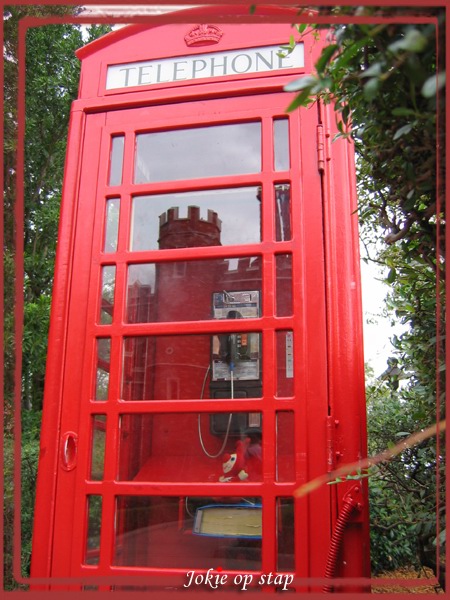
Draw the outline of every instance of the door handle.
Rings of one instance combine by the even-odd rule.
[[[61,466],[64,470],[69,471],[75,468],[76,464],[77,456],[77,434],[69,431],[65,433],[62,437],[61,444]]]

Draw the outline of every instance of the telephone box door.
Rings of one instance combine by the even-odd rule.
[[[322,575],[331,526],[330,491],[327,487],[307,498],[294,498],[296,487],[327,470],[327,447],[324,423],[328,413],[324,260],[321,183],[316,151],[317,120],[315,109],[286,115],[287,94],[267,94],[112,111],[87,116],[76,219],[77,231],[73,261],[54,530],[51,568],[53,577],[171,573],[175,575],[196,569],[267,573],[286,572],[301,576]]]

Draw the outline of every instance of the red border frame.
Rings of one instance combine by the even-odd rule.
[[[24,55],[24,44],[21,38],[19,45],[19,52],[22,56],[20,63],[21,70],[19,72],[19,100],[18,104],[19,112],[19,125],[18,129],[19,137],[17,169],[17,188],[18,192],[15,217],[18,228],[17,241],[19,242],[17,246],[16,267],[17,281],[21,281],[20,274],[23,273],[22,254],[20,244],[20,230],[23,220],[23,182],[23,146],[24,124],[24,109],[23,100],[24,94],[25,76],[23,67]],[[23,300],[20,285],[16,287],[17,295],[15,308],[16,326],[16,340],[19,342],[16,347],[17,358],[15,371],[16,383],[18,376],[20,379],[20,361],[21,344],[20,344],[22,329],[21,324],[23,308]],[[449,3],[432,0],[425,4],[416,0],[398,0],[394,5],[401,6],[407,6],[446,7]],[[328,0],[312,0],[308,5],[334,5],[338,3]],[[40,3],[46,5],[70,4],[61,0],[45,0]],[[170,15],[164,15],[164,19],[157,17],[145,18],[145,22],[157,20],[160,21],[167,19],[168,22],[174,22]],[[389,1],[383,0],[376,1],[368,0],[365,4],[384,5],[392,5],[393,3]],[[86,22],[88,19],[61,19],[56,22]],[[405,586],[407,580],[385,580],[390,584],[396,583]],[[111,22],[110,17],[92,19],[92,22]],[[16,432],[20,434],[20,419],[16,414]],[[357,0],[347,0],[346,5],[358,5],[361,3]],[[163,5],[171,5],[170,0],[160,0],[160,2],[153,4]],[[20,408],[20,385],[16,397],[16,402]],[[16,450],[20,448],[20,435],[16,435]],[[113,4],[114,2],[99,0],[96,4]],[[25,0],[19,3],[25,5],[35,3],[30,0]],[[16,514],[20,513],[20,496],[19,501],[16,505]],[[252,4],[265,6],[265,3],[256,1]],[[448,61],[450,54],[447,43],[446,55]],[[420,580],[411,580],[411,585],[412,583],[415,587]],[[20,482],[20,476],[15,475],[15,483]],[[50,19],[44,22],[48,24],[56,20]],[[183,0],[179,0],[178,4],[186,4]],[[412,22],[411,18],[406,17],[405,21]],[[230,2],[230,4],[242,4],[238,2]],[[16,533],[15,540],[21,537]],[[144,2],[137,1],[136,4],[144,4]],[[7,4],[15,4],[13,1]],[[289,2],[283,2],[284,6]],[[15,561],[15,567],[17,567],[17,561]],[[23,35],[23,24],[21,22]],[[21,456],[19,452],[16,456]]]

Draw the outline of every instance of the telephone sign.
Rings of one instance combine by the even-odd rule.
[[[288,56],[284,56],[279,46],[274,46],[244,49],[240,49],[233,51],[208,53],[172,58],[163,59],[156,61],[144,61],[135,63],[112,65],[108,67],[106,88],[110,90],[136,86],[220,77],[230,75],[252,74],[266,72],[274,72],[282,70],[300,68],[304,66],[303,44],[299,43]]]

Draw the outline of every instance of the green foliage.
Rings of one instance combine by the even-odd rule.
[[[24,406],[40,408],[42,404],[47,337],[59,214],[68,125],[71,104],[77,95],[80,67],[74,51],[84,44],[81,27],[68,24],[37,27],[29,29],[27,33],[26,69],[29,75],[26,81],[26,142],[25,165],[25,307],[23,368],[24,378]],[[89,40],[94,39],[111,29],[103,26],[89,28]]]
[[[436,534],[436,449],[435,439],[431,439],[411,448],[405,449],[401,455],[372,469],[369,481],[371,522],[371,544],[372,566],[374,572],[406,566],[419,566],[424,563],[422,553],[432,547]],[[429,424],[427,412],[421,413],[419,409],[424,399],[409,382],[403,389],[394,390],[388,381],[371,380],[367,387],[369,443],[369,454],[374,455],[397,443],[412,432],[421,430]],[[429,404],[424,404],[429,410]]]
[[[417,251],[428,262],[436,251],[436,203],[438,191],[441,204],[445,201],[442,192],[436,188],[436,114],[437,100],[444,111],[444,98],[438,93],[446,81],[444,70],[437,72],[436,31],[434,24],[412,25],[373,22],[374,24],[347,24],[334,27],[334,41],[324,48],[315,66],[315,72],[290,83],[285,89],[299,92],[289,109],[305,106],[319,99],[326,103],[334,101],[340,135],[354,138],[359,159],[358,164],[359,187],[365,191],[360,198],[360,211],[366,227],[385,229],[387,243],[392,244],[402,239],[418,241]],[[359,15],[377,15],[379,10],[371,6],[358,10]],[[353,9],[335,9],[334,13],[351,14]],[[438,252],[444,254],[443,239],[439,239]],[[386,9],[388,15],[395,14],[397,8]],[[442,15],[437,16],[442,27]]]
[[[57,232],[70,107],[77,94],[79,75],[79,63],[74,52],[85,43],[80,25],[43,25],[27,29],[26,40],[26,88],[24,230],[24,285],[23,388],[21,479],[22,567],[23,575],[29,575],[33,509],[39,445],[39,431],[44,381],[47,338]],[[4,528],[5,546],[4,577],[5,589],[12,590],[18,587],[12,576],[13,518],[13,474],[15,469],[13,448],[14,336],[14,289],[15,277],[14,206],[16,198],[16,181],[18,53],[18,22],[26,16],[39,17],[76,14],[78,8],[67,6],[12,5],[5,8],[4,17],[4,132],[4,212],[5,216],[4,255],[5,275],[4,298],[6,310],[4,318],[5,338],[5,409],[5,458],[4,462],[5,490]],[[109,27],[89,27],[87,42],[109,31]]]
[[[30,571],[31,547],[32,542],[33,520],[33,513],[37,475],[37,469],[39,453],[39,442],[41,418],[41,411],[23,411],[22,416],[22,441],[21,464],[21,524],[22,544],[21,563],[23,576],[28,576]]]
[[[436,290],[437,280],[444,281],[445,234],[443,180],[443,159],[437,162],[437,147],[444,148],[443,128],[436,127],[438,117],[445,115],[443,87],[445,83],[444,58],[444,13],[435,9],[420,9],[425,16],[437,16],[438,23],[411,24],[383,21],[377,17],[404,15],[407,8],[336,7],[320,11],[349,16],[348,23],[334,26],[332,39],[322,50],[313,72],[290,83],[285,90],[298,93],[288,110],[316,102],[334,103],[339,138],[352,138],[356,147],[360,230],[369,260],[388,266],[386,282],[389,287],[385,312],[394,323],[401,322],[405,327],[404,333],[393,337],[394,354],[385,373],[377,380],[372,379],[367,387],[370,454],[376,454],[393,445],[409,432],[418,431],[444,417],[444,397],[436,397],[436,382],[444,390],[445,352],[443,285]],[[442,489],[437,489],[436,473],[443,474],[445,462],[442,446],[438,462],[435,438],[405,451],[398,457],[371,470],[369,476],[372,526],[372,563],[374,571],[419,563],[437,569],[430,548],[436,556],[436,491],[443,505]],[[373,23],[351,23],[353,15],[374,17]],[[445,550],[445,523],[441,512],[439,518],[443,533],[439,540]],[[436,320],[438,305],[442,317],[438,328]],[[290,52],[295,45],[292,41],[284,50]],[[436,399],[440,402],[440,414],[436,410]]]

